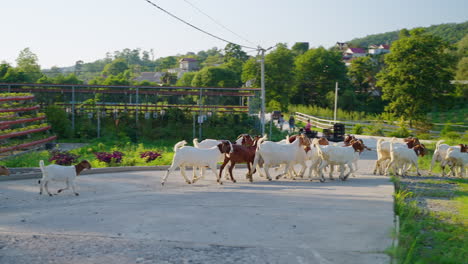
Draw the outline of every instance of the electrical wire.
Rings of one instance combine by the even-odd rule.
[[[180,18],[166,10],[157,5],[151,1],[149,0],[143,0],[145,1],[169,15],[178,20],[191,27],[212,37],[222,41],[236,45],[237,45],[244,48],[256,50],[257,48],[241,45],[235,43],[222,38],[208,32]]]
[[[240,38],[249,43],[253,45],[257,45],[252,42],[238,34],[231,30],[215,19],[203,11],[187,0],[182,0],[204,15],[217,24],[226,30],[230,32]]]

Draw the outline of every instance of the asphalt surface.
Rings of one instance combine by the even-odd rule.
[[[390,259],[384,252],[392,243],[390,234],[393,227],[393,185],[387,177],[371,175],[376,154],[372,151],[363,154],[356,177],[351,177],[344,182],[338,180],[321,183],[317,180],[282,180],[269,182],[254,174],[254,182],[250,183],[245,180],[246,169],[235,169],[236,184],[225,180],[223,185],[216,184],[214,176],[209,172],[205,178],[192,185],[185,184],[179,170],[170,175],[164,188],[160,184],[165,171],[149,171],[84,175],[77,178],[79,197],[68,191],[52,197],[39,195],[39,186],[36,179],[0,182],[0,263],[116,263],[306,263],[329,264],[333,263],[362,264],[390,263]],[[48,188],[53,192],[62,187],[61,183],[54,183]]]

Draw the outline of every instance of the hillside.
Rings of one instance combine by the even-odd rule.
[[[468,32],[468,21],[461,23],[450,23],[446,24],[434,25],[425,28],[428,32],[435,35],[440,37],[445,40],[451,43],[455,43],[461,40]],[[390,44],[394,41],[398,39],[399,30],[395,31],[377,34],[371,35],[361,38],[356,38],[348,42],[352,46],[367,47],[372,44]]]

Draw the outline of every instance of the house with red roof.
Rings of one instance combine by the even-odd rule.
[[[360,48],[348,48],[345,52],[345,57],[346,55],[353,58],[366,56],[367,54],[367,53],[364,49]]]
[[[369,48],[369,54],[376,55],[388,53],[390,52],[390,45],[384,44],[380,44],[382,45],[370,45]]]

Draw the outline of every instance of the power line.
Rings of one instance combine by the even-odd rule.
[[[206,16],[211,20],[226,30],[227,30],[238,37],[249,43],[253,45],[257,45],[252,42],[238,34],[231,30],[215,19],[206,13],[204,12],[193,4],[187,0],[182,0],[185,2],[190,5],[199,12]]]
[[[195,29],[204,33],[212,37],[225,42],[240,46],[241,47],[249,49],[253,49],[256,50],[257,48],[241,45],[235,43],[222,38],[208,32],[198,27],[193,25],[178,17],[164,9],[149,0],[143,0],[145,1],[157,8],[176,19],[191,27],[195,28]]]

